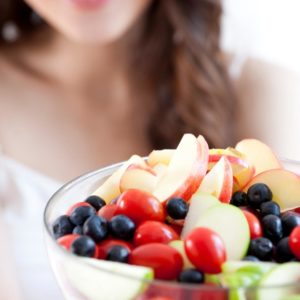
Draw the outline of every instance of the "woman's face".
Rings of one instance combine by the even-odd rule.
[[[123,35],[146,9],[153,0],[25,0],[26,3],[51,25],[58,31],[62,33],[72,40],[83,43],[104,44],[109,43],[114,41]]]

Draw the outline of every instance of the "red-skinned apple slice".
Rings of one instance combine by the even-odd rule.
[[[289,171],[282,169],[275,169],[266,171],[255,176],[247,185],[244,189],[246,192],[250,186],[256,183],[265,183],[271,190],[273,194],[273,200],[279,204],[281,211],[285,211],[294,209],[300,207],[300,178],[295,174]]]
[[[202,193],[207,193],[212,195],[219,199],[220,201],[225,203],[229,203],[231,198],[233,186],[233,176],[231,164],[224,155],[206,175],[200,185],[197,192]]]
[[[127,169],[122,176],[120,180],[120,191],[122,192],[129,189],[139,189],[147,192],[152,193],[157,181],[157,177],[154,171],[149,167],[143,167],[136,165],[130,165]]]
[[[120,180],[123,174],[126,170],[128,166],[132,164],[139,165],[146,168],[147,166],[146,162],[139,156],[137,155],[133,155],[125,162],[120,166],[120,168],[104,181],[96,191],[92,193],[92,195],[96,195],[102,198],[107,204],[109,203],[114,199],[121,194],[120,187]]]
[[[150,166],[154,166],[160,163],[167,165],[168,165],[175,151],[174,149],[164,149],[162,150],[153,150],[149,155],[147,161]]]
[[[258,140],[254,139],[244,139],[237,144],[235,148],[239,151],[245,155],[250,164],[255,167],[255,174],[261,173],[267,170],[282,168],[282,166],[274,153],[269,146]]]
[[[255,168],[247,161],[245,156],[240,152],[233,148],[227,148],[225,149],[210,149],[209,153],[209,159],[208,170],[211,170],[216,163],[220,160],[222,156],[226,157],[230,163],[232,168],[234,180],[234,184],[233,191],[241,190],[251,180],[255,173]]]
[[[208,145],[204,138],[200,135],[197,139],[193,134],[185,134],[179,144],[172,157],[165,173],[158,182],[152,194],[162,202],[164,202],[170,198],[175,196],[180,197],[188,201],[192,195],[198,188],[207,171],[208,157]]]

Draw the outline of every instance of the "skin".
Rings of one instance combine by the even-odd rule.
[[[29,38],[24,43],[0,48],[0,139],[4,154],[39,172],[57,180],[65,181],[90,170],[118,161],[126,159],[133,153],[145,155],[151,150],[145,133],[151,108],[151,93],[131,87],[128,79],[129,75],[127,65],[129,44],[142,19],[143,13],[151,3],[151,0],[133,0],[127,1],[111,0],[95,10],[82,10],[67,2],[56,0],[27,0],[28,4],[53,26]]]

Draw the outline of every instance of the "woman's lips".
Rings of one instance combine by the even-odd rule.
[[[99,7],[104,5],[109,0],[67,0],[67,1],[75,6],[80,9],[84,9],[91,10],[99,8]]]

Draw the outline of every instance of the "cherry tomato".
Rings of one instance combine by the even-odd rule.
[[[129,258],[129,263],[135,265],[144,266],[148,267],[153,268],[155,277],[157,279],[172,280],[176,279],[179,275],[183,267],[183,260],[181,254],[175,249],[165,244],[157,243],[150,243],[138,247],[133,250]]]
[[[160,221],[164,221],[165,217],[165,213],[162,205],[160,201],[150,194],[144,191],[136,189],[129,189],[122,193],[119,197],[117,203],[117,207],[116,214],[123,214],[133,220],[137,225],[144,221],[149,220]]]
[[[212,274],[221,273],[221,266],[226,260],[226,252],[224,244],[220,236],[215,232],[210,229],[202,227],[198,227],[191,231],[187,236],[184,241],[184,246],[187,256],[193,265],[200,270],[206,273]]]
[[[97,258],[100,259],[106,259],[107,254],[110,248],[117,245],[125,247],[129,252],[130,253],[133,249],[133,245],[123,240],[111,239],[107,239],[97,244],[97,254],[98,254]]]
[[[183,227],[182,226],[175,224],[168,224],[180,237]]]
[[[298,226],[294,228],[289,237],[289,245],[292,252],[298,260],[299,258],[300,260],[300,226]]]
[[[300,207],[299,207],[295,209],[294,208],[294,212],[299,213],[300,215]]]
[[[250,232],[250,238],[253,239],[264,236],[263,235],[263,233],[260,221],[259,220],[254,214],[248,211],[244,210],[242,210],[246,219],[247,220]]]
[[[76,239],[81,235],[75,234],[69,234],[61,237],[57,240],[58,244],[65,248],[66,250],[70,250],[71,245],[75,239]]]
[[[116,215],[117,205],[115,204],[110,204],[103,206],[98,212],[98,216],[100,216],[104,218],[109,221]]]
[[[141,223],[136,230],[134,237],[134,243],[137,247],[138,246],[149,243],[161,243],[168,244],[170,241],[179,239],[179,237],[177,233],[169,226],[168,225],[161,222],[155,221],[146,221],[142,223]]]
[[[84,206],[88,206],[92,207],[89,203],[85,202],[78,202],[76,203],[69,208],[66,213],[66,215],[70,216],[74,209],[78,207]]]

